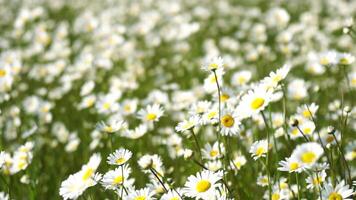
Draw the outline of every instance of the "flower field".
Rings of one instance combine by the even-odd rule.
[[[273,0],[91,0],[0,0],[0,200],[77,199],[162,200],[356,200],[356,61],[356,1],[340,0]]]

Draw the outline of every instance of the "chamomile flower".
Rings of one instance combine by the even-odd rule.
[[[271,72],[268,77],[265,78],[261,81],[265,84],[263,84],[266,88],[267,89],[271,89],[276,88],[280,81],[281,81],[286,78],[286,77],[289,72],[291,67],[289,64],[285,64],[280,68],[275,71],[277,72]]]
[[[124,196],[124,199],[131,200],[153,200],[157,198],[154,198],[154,192],[152,191],[148,188],[144,188],[142,189],[131,191],[129,193],[125,198]]]
[[[132,152],[126,149],[121,148],[119,149],[118,149],[114,152],[109,155],[107,159],[107,163],[111,165],[122,165],[126,163],[132,156]]]
[[[352,195],[354,191],[352,189],[351,190],[347,184],[346,186],[344,181],[341,181],[340,183],[333,188],[333,186],[329,183],[324,185],[324,190],[322,190],[322,197],[323,199],[334,200],[352,200]]]
[[[184,132],[189,130],[195,127],[199,122],[199,117],[197,116],[193,116],[188,119],[189,120],[185,120],[183,121],[178,123],[178,124],[175,128],[176,131],[179,132]]]
[[[299,173],[303,171],[303,167],[302,165],[297,159],[293,158],[286,158],[286,160],[284,161],[280,161],[279,163],[280,167],[277,169],[280,171],[285,171],[291,173],[291,172],[295,172]]]
[[[76,199],[89,187],[96,185],[101,178],[101,174],[95,173],[100,163],[101,159],[100,155],[98,154],[93,154],[90,158],[88,163],[82,167],[82,169],[78,172],[69,176],[66,180],[62,182],[59,194],[65,199]]]
[[[257,179],[257,185],[261,186],[263,187],[268,186],[269,182],[268,180],[268,176],[260,174]]]
[[[204,62],[202,66],[202,69],[206,71],[214,71],[219,69],[223,69],[224,62],[222,58],[220,57],[210,57],[212,58],[207,58]]]
[[[338,63],[344,65],[350,65],[350,64],[354,63],[355,59],[355,56],[352,55],[348,53],[340,53],[342,54],[338,54]]]
[[[149,172],[149,168],[152,168],[159,173],[159,175],[163,176],[164,174],[163,168],[163,164],[160,156],[159,156],[155,154],[153,155],[145,155],[141,157],[138,161],[139,166],[144,170],[146,171],[144,172]]]
[[[317,111],[319,107],[317,104],[313,103],[309,105],[302,105],[302,106],[297,108],[297,113],[307,119],[311,119],[312,117],[315,118],[315,114]]]
[[[146,122],[157,122],[161,116],[162,116],[164,111],[163,110],[160,106],[159,104],[154,104],[152,105],[147,105],[145,109],[141,109],[138,113],[139,118],[143,121]]]
[[[112,133],[116,132],[120,130],[125,130],[127,127],[127,123],[125,121],[121,120],[110,120],[112,121],[107,124],[106,123],[102,121],[97,124],[97,129],[100,131],[108,133]]]
[[[220,122],[221,124],[221,134],[226,136],[230,136],[237,135],[240,129],[239,126],[240,126],[240,122],[235,112],[231,110],[227,110],[223,111]]]
[[[266,90],[261,87],[258,87],[253,90],[251,90],[246,94],[242,97],[241,102],[238,106],[236,110],[237,113],[241,113],[241,118],[247,118],[264,110],[265,108],[269,103],[272,98],[273,94],[270,90]]]
[[[268,150],[268,145],[267,140],[259,140],[261,141],[257,141],[252,144],[250,148],[250,151],[249,151],[252,155],[253,159],[257,160],[257,159],[261,157],[265,157]]]
[[[237,72],[233,74],[231,80],[231,84],[234,86],[243,86],[245,85],[251,80],[252,74],[251,72],[246,70],[242,70],[242,71]]]
[[[338,55],[337,52],[333,51],[326,51],[328,52],[324,52],[319,55],[319,61],[321,65],[333,65],[337,63],[338,62],[337,55]]]
[[[178,189],[174,190],[169,190],[167,193],[163,194],[161,198],[159,199],[162,200],[183,200],[180,195],[182,194],[182,193],[181,189]]]
[[[206,163],[206,167],[209,168],[207,169],[213,172],[215,172],[219,170],[221,170],[222,166],[222,162],[219,160],[211,160],[213,161],[209,161]]]
[[[308,168],[313,166],[321,156],[324,152],[323,149],[320,144],[313,142],[309,142],[301,145],[298,145],[294,150],[291,156],[292,159],[296,159],[303,167],[307,167]]]
[[[116,168],[115,170],[111,170],[109,171],[105,174],[104,175],[101,181],[101,183],[105,189],[117,190],[123,183],[126,188],[131,188],[133,183],[133,179],[129,179],[129,176],[131,172],[131,168],[126,165],[122,165],[123,169],[121,169],[121,167]]]
[[[242,166],[244,166],[245,165],[247,161],[245,157],[246,156],[240,155],[236,155],[233,160],[232,160],[230,165],[232,169],[236,170],[240,170]]]
[[[317,188],[321,187],[323,183],[325,180],[326,176],[327,176],[325,171],[323,170],[324,171],[313,173],[312,172],[311,176],[308,176],[306,180],[307,185],[307,189],[310,189]]]
[[[220,148],[222,152],[220,154],[219,147],[219,142],[215,142],[212,147],[208,142],[204,147],[204,149],[202,149],[202,152],[203,158],[211,160],[214,160],[219,158],[222,157],[225,152],[225,148],[223,144],[221,142],[220,144]]]
[[[219,185],[218,181],[222,179],[223,173],[222,171],[216,172],[212,172],[207,170],[203,170],[205,171],[199,172],[194,176],[194,175],[189,176],[187,181],[185,184],[183,191],[185,196],[193,198],[206,200],[215,195],[217,189]]]

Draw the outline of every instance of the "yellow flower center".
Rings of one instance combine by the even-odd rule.
[[[299,131],[297,128],[294,128],[291,132],[291,134],[295,136],[296,135],[300,132]]]
[[[234,124],[234,120],[232,116],[230,115],[226,115],[222,117],[221,122],[225,127],[232,127]]]
[[[84,173],[82,177],[83,180],[86,180],[90,178],[94,172],[95,171],[91,168],[88,168]]]
[[[109,133],[113,132],[113,128],[110,126],[106,126],[104,129],[105,132],[109,132]]]
[[[282,80],[282,76],[278,75],[277,75],[275,76],[274,76],[272,80],[273,80],[273,82],[277,83]]]
[[[239,77],[238,78],[238,82],[240,85],[244,85],[242,84],[246,83],[247,79],[245,77],[241,76]]]
[[[307,135],[311,133],[312,131],[312,129],[308,127],[304,128],[304,133]]]
[[[320,177],[316,178],[315,179],[314,177],[313,182],[314,185],[318,185],[322,182],[322,178]]]
[[[314,152],[309,151],[304,153],[303,153],[301,157],[302,162],[309,164],[314,162],[316,158],[316,156]]]
[[[210,153],[211,158],[212,157],[216,157],[217,156],[219,152],[215,150],[211,150]]]
[[[118,158],[116,161],[116,164],[120,164],[119,165],[124,163],[125,162],[125,158],[124,157],[120,157],[122,158]]]
[[[7,72],[3,69],[0,69],[0,78],[6,76]]]
[[[113,183],[114,185],[121,184],[123,181],[123,176],[118,176],[114,178]]]
[[[124,107],[124,111],[129,112],[131,111],[131,106],[129,105],[125,105]]]
[[[262,156],[262,155],[265,151],[266,150],[262,147],[258,147],[256,151],[256,155],[258,156]]]
[[[328,65],[329,63],[329,59],[325,57],[324,57],[320,59],[320,64],[324,65]]]
[[[107,102],[103,104],[103,108],[106,110],[110,109],[111,105],[111,104]]]
[[[168,200],[179,200],[179,198],[177,197],[173,197]]]
[[[329,195],[328,200],[342,200],[343,198],[341,195],[335,192],[333,192]]]
[[[308,118],[311,117],[311,112],[308,111],[310,110],[304,110],[302,113],[304,117]]]
[[[339,61],[340,63],[345,65],[349,64],[349,60],[346,58],[341,58]]]
[[[150,113],[146,115],[146,120],[151,121],[155,120],[157,116],[155,115],[157,114],[151,113]]]
[[[222,102],[223,102],[227,101],[230,97],[228,94],[222,94],[220,98]]]
[[[206,192],[211,187],[211,183],[207,180],[201,180],[197,183],[196,188],[197,192],[201,193],[202,192]]]
[[[280,199],[280,195],[278,193],[274,193],[271,198],[273,200],[279,200]]]
[[[144,196],[138,196],[133,199],[135,200],[146,200],[146,197]]]
[[[217,114],[217,112],[213,111],[209,113],[208,112],[207,118],[210,120],[216,116]]]
[[[290,163],[290,167],[289,165],[290,169],[291,170],[295,170],[299,168],[299,164],[297,162],[294,162]]]
[[[256,98],[252,101],[251,106],[252,109],[256,110],[263,106],[265,101],[263,98],[257,97],[259,98]]]
[[[218,68],[218,64],[214,63],[210,63],[212,64],[209,64],[209,68],[210,70],[214,70]]]

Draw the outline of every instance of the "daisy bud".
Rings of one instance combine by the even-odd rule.
[[[336,130],[335,129],[333,126],[328,126],[327,130],[328,132],[328,134],[334,134]]]
[[[297,127],[299,125],[299,121],[296,119],[294,119],[294,120],[291,124],[292,127]]]

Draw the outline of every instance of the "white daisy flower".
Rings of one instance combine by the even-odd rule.
[[[217,189],[219,185],[218,181],[222,179],[223,175],[222,171],[217,172],[213,172],[206,170],[201,171],[203,172],[198,172],[195,176],[193,175],[189,176],[187,181],[183,190],[185,196],[193,198],[206,200],[215,195]]]
[[[121,187],[122,185],[122,183],[125,187],[126,188],[131,188],[133,184],[134,180],[133,179],[129,179],[129,176],[131,172],[131,168],[127,165],[123,165],[123,166],[116,168],[115,170],[111,170],[109,171],[105,174],[104,175],[101,181],[101,183],[105,189],[118,190],[120,185]]]
[[[116,132],[120,130],[125,130],[127,127],[127,123],[125,121],[121,120],[112,120],[107,124],[102,121],[97,124],[96,128],[100,131],[108,133],[112,133]]]
[[[269,103],[272,98],[273,94],[270,90],[266,90],[261,87],[258,87],[253,90],[248,91],[248,93],[243,96],[240,103],[235,111],[237,114],[238,112],[240,117],[241,115],[241,118],[247,118],[264,110],[265,108]]]
[[[323,170],[324,171],[313,173],[312,172],[311,176],[308,176],[306,180],[307,185],[307,189],[312,189],[316,187],[317,188],[321,187],[321,186],[325,180],[325,179],[327,175],[325,171]]]
[[[220,132],[222,135],[229,136],[237,135],[240,130],[239,125],[240,127],[240,122],[237,116],[237,113],[236,113],[231,110],[224,110],[222,114],[220,122],[221,124],[221,132]]]
[[[176,131],[179,132],[184,132],[189,130],[195,127],[199,122],[199,117],[197,116],[193,116],[188,119],[189,120],[185,120],[183,121],[178,123],[178,124],[175,128]]]
[[[143,121],[146,122],[157,122],[161,116],[162,116],[164,111],[163,110],[160,106],[159,104],[154,104],[152,105],[147,105],[145,109],[141,109],[138,113],[139,118]]]
[[[252,144],[250,148],[250,151],[249,151],[252,155],[253,159],[257,160],[257,159],[261,157],[265,157],[268,150],[268,144],[267,140],[259,140],[261,141],[257,141]]]
[[[132,156],[132,152],[126,149],[121,148],[119,149],[118,149],[114,152],[109,155],[107,159],[107,163],[111,165],[122,165],[126,163]]]
[[[206,71],[214,71],[219,69],[223,69],[223,67],[224,63],[222,58],[220,57],[213,57],[211,58],[207,58],[204,62],[202,66],[202,69]]]
[[[299,173],[303,171],[303,167],[302,165],[297,159],[293,158],[286,158],[286,160],[284,161],[280,161],[279,163],[280,167],[277,169],[280,171],[285,171],[291,173],[291,172],[295,172]]]
[[[292,159],[296,159],[299,163],[301,163],[303,167],[308,167],[306,168],[312,167],[321,156],[324,152],[323,149],[320,144],[313,142],[309,142],[301,145],[298,145],[294,150],[291,156]]]
[[[354,192],[352,189],[351,190],[347,184],[346,186],[344,181],[342,181],[334,188],[329,182],[328,184],[324,184],[324,190],[322,190],[322,197],[323,199],[334,200],[352,200],[352,195]]]
[[[204,148],[202,150],[202,154],[203,158],[211,160],[214,160],[222,157],[225,152],[225,148],[223,144],[221,142],[220,144],[220,148],[222,152],[220,154],[219,147],[219,142],[215,142],[212,147],[209,143],[205,144]]]
[[[145,188],[141,189],[132,191],[131,190],[127,196],[123,197],[126,200],[153,200],[157,198],[154,198],[154,192],[152,191],[148,188]]]

